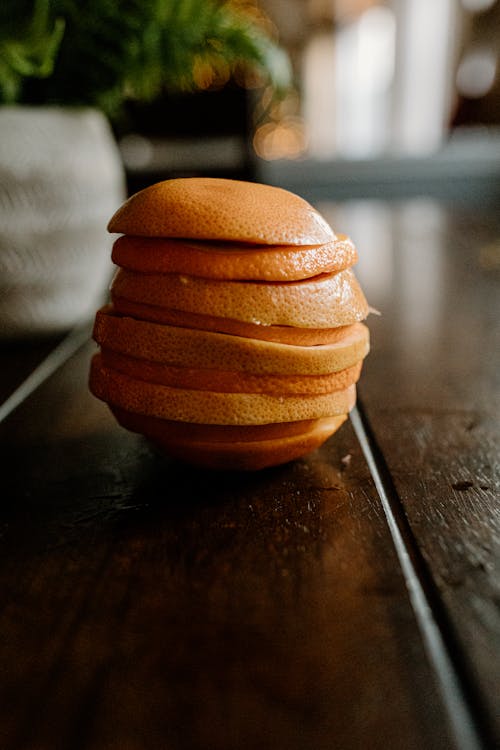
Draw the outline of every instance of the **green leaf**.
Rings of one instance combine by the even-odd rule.
[[[230,3],[217,0],[63,0],[35,0],[34,4],[23,0],[2,0],[8,7],[6,11],[0,8],[0,96],[6,101],[14,98],[33,103],[96,104],[109,113],[115,111],[126,98],[151,100],[162,91],[196,90],[200,83],[199,70],[207,71],[208,81],[242,65],[258,70],[278,93],[290,86],[290,68],[286,54],[249,15]],[[32,7],[26,24],[26,6]]]
[[[17,27],[17,32],[9,36],[5,34],[5,25],[0,36],[0,96],[3,101],[10,102],[14,100],[21,89],[23,78],[30,77],[44,78],[50,76],[53,72],[56,56],[64,33],[65,23],[62,18],[50,19],[50,0],[35,0],[32,16],[28,24],[23,27],[18,23],[13,22],[13,27]]]

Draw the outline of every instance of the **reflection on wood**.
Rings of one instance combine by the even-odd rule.
[[[406,225],[405,247],[399,258],[396,238],[394,295],[386,299],[382,319],[374,320],[371,326],[375,347],[367,362],[360,395],[374,436],[382,451],[414,535],[441,596],[450,626],[456,636],[456,656],[471,679],[477,701],[487,706],[489,732],[500,743],[500,719],[498,695],[500,680],[500,617],[498,607],[498,577],[500,566],[500,538],[499,409],[500,298],[497,273],[480,267],[481,249],[499,232],[495,223],[472,215],[458,217],[448,214],[446,223],[437,223],[432,241],[434,259],[421,252],[421,233]],[[404,258],[425,258],[435,266],[434,303],[424,304],[423,295],[404,295],[400,280],[405,277]],[[427,339],[422,342],[417,322],[425,320]],[[421,279],[415,270],[414,285],[417,289]]]
[[[288,466],[253,474],[211,473],[194,470],[156,455],[139,437],[120,430],[103,405],[87,393],[88,363],[95,346],[89,345],[72,357],[0,426],[3,460],[0,578],[0,656],[3,668],[0,684],[0,745],[7,750],[89,750],[161,747],[186,750],[202,748],[379,749],[472,748],[464,736],[454,742],[431,662],[427,656],[376,490],[349,423],[316,454]],[[433,612],[466,700],[487,747],[499,745],[500,624],[498,602],[500,539],[498,455],[499,342],[498,271],[481,260],[498,235],[497,220],[477,214],[455,214],[421,202],[407,207],[371,204],[365,217],[362,204],[341,208],[360,251],[359,274],[380,317],[371,317],[373,348],[360,384],[361,402],[403,521],[408,524],[407,547],[419,562]],[[2,360],[4,382],[15,383],[18,355],[6,352]],[[365,252],[363,236],[373,240]]]
[[[346,425],[335,441],[308,459],[285,467],[251,475],[205,473],[177,465],[153,454],[141,439],[118,429],[104,407],[87,394],[85,382],[89,351],[83,351],[45,385],[5,426],[2,449],[10,467],[4,495],[4,553],[0,584],[3,612],[2,747],[58,747],[119,748],[130,747],[223,748],[285,747],[290,748],[392,748],[451,747],[447,726],[373,485],[350,427]],[[44,441],[48,422],[59,438]]]

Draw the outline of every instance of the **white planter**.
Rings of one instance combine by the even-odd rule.
[[[90,109],[71,109],[51,107],[0,107],[0,337],[17,337],[60,332],[90,317],[104,298],[112,271],[110,256],[111,239],[106,230],[107,221],[125,198],[125,183],[121,159],[107,120],[100,112]]]

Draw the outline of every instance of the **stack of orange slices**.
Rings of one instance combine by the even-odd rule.
[[[91,361],[90,389],[99,398],[107,402],[121,425],[148,437],[172,456],[209,468],[258,469],[290,461],[314,450],[339,428],[354,405],[362,361],[369,349],[368,328],[361,322],[368,314],[367,302],[351,268],[358,258],[353,244],[345,235],[336,236],[321,215],[301,197],[276,187],[233,180],[210,178],[184,178],[158,183],[132,196],[111,219],[108,230],[124,235],[115,241],[112,258],[119,267],[111,288],[112,303],[97,312],[93,336],[102,349]]]

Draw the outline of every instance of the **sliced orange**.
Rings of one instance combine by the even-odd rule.
[[[351,327],[343,339],[332,344],[313,346],[298,346],[245,338],[224,334],[152,323],[114,314],[108,306],[97,312],[94,328],[94,338],[102,347],[137,358],[173,365],[206,369],[244,371],[254,374],[295,375],[321,375],[340,371],[352,366],[365,357],[369,349],[369,331],[364,324],[358,323]]]
[[[368,304],[351,268],[358,258],[352,242],[343,235],[336,236],[328,224],[310,204],[295,194],[272,186],[216,178],[190,178],[162,181],[132,196],[113,216],[107,229],[124,235],[115,242],[112,259],[120,267],[111,286],[112,305],[97,312],[93,335],[103,350],[92,359],[89,387],[97,397],[107,402],[121,424],[150,438],[170,455],[208,468],[257,469],[286,462],[312,451],[338,429],[355,403],[357,382],[363,359],[369,351],[369,331],[361,322],[369,313]]]
[[[103,348],[101,352],[104,367],[111,368],[136,379],[177,388],[204,390],[221,392],[264,393],[275,395],[330,393],[337,390],[343,390],[358,381],[361,370],[361,362],[337,373],[318,375],[255,375],[251,373],[214,369],[187,368],[149,361],[128,356]]]
[[[168,387],[132,378],[113,369],[104,367],[101,355],[96,353],[91,363],[90,388],[95,396],[108,403],[129,411],[170,420],[208,424],[229,424],[238,425],[298,421],[347,414],[354,405],[356,394],[355,385],[343,390],[320,395],[279,396],[249,393],[225,393]]]
[[[164,434],[146,435],[171,457],[206,468],[224,470],[248,470],[252,471],[283,464],[308,454],[324,443],[346,420],[346,414],[335,417],[317,421],[314,427],[303,433],[271,439],[237,442],[215,442],[169,436],[168,431]],[[123,426],[133,430],[125,415],[118,419]]]
[[[127,200],[111,219],[108,226],[109,231],[137,236],[185,238],[209,240],[228,240],[269,245],[317,245],[332,241],[336,236],[322,216],[308,203],[298,196],[285,190],[273,186],[216,178],[182,178],[157,183],[137,193]]]
[[[341,326],[334,328],[301,328],[289,326],[261,325],[208,315],[184,312],[167,308],[133,302],[115,296],[113,303],[114,310],[122,315],[130,316],[141,320],[207,331],[219,332],[243,337],[301,346],[312,346],[331,343],[342,340],[354,326]]]
[[[344,270],[357,262],[357,253],[351,240],[344,235],[339,235],[337,239],[322,245],[312,247],[247,245],[227,242],[217,244],[192,240],[137,237],[125,235],[114,242],[112,257],[115,264],[129,270],[150,273],[177,273],[213,279],[279,281],[290,281],[313,277],[326,272],[330,273]]]
[[[297,326],[303,328],[327,328],[349,325],[367,317],[369,310],[365,297],[351,269],[334,274],[324,274],[307,280],[282,283],[213,280],[178,274],[146,274],[120,269],[115,276],[111,290],[112,298],[123,298],[131,301],[224,318],[228,318],[261,325]]]
[[[255,425],[218,425],[189,423],[163,419],[144,415],[132,412],[110,405],[110,409],[120,424],[133,432],[137,432],[152,438],[168,438],[174,440],[188,440],[202,442],[237,442],[260,441],[287,437],[304,434],[319,426],[324,426],[335,420],[339,420],[343,417],[328,417],[320,419]]]

